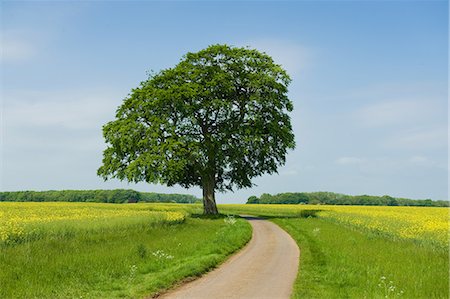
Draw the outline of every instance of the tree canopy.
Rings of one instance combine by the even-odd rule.
[[[440,200],[434,201],[430,199],[418,199],[396,198],[386,195],[382,196],[362,195],[349,195],[330,192],[313,192],[309,193],[303,192],[297,192],[295,193],[281,193],[273,195],[265,193],[259,197],[253,196],[249,197],[246,204],[302,204],[347,205],[359,205],[382,206],[425,206],[446,207],[450,206],[448,201]]]
[[[288,112],[292,111],[293,106],[287,95],[290,76],[266,54],[253,49],[232,47],[225,45],[214,45],[195,53],[187,53],[175,67],[153,73],[129,94],[117,111],[115,120],[108,123],[102,128],[108,147],[104,152],[103,163],[97,173],[105,179],[112,177],[133,182],[161,183],[170,186],[178,184],[186,188],[200,185],[204,194],[205,213],[217,213],[214,195],[215,190],[222,191],[253,186],[252,178],[263,174],[276,172],[278,166],[284,164],[287,150],[295,147],[294,137]]]
[[[0,201],[13,201],[20,202],[24,201],[43,202],[92,202],[115,203],[148,202],[165,202],[188,203],[193,203],[198,202],[198,199],[194,196],[186,194],[165,194],[145,192],[138,192],[134,190],[129,190],[117,189],[115,190],[67,190],[33,191],[24,191],[0,192]]]

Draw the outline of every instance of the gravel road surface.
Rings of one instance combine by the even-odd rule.
[[[300,251],[295,241],[280,227],[269,221],[249,216],[245,216],[253,228],[253,235],[251,241],[239,252],[216,269],[193,281],[185,284],[164,294],[157,298],[172,299],[208,299],[241,298],[246,299],[255,298],[290,298],[294,281],[297,275]]]

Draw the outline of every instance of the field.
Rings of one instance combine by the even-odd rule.
[[[427,246],[444,249],[448,249],[449,235],[449,209],[445,208],[429,207],[367,206],[296,205],[275,205],[277,204],[263,205],[222,205],[222,210],[231,213],[238,213],[242,214],[249,213],[253,215],[276,217],[299,217],[306,218],[311,215],[351,228],[358,229],[373,234],[382,235],[395,240],[411,240]]]
[[[105,298],[128,297],[136,298],[148,296],[187,277],[199,275],[222,261],[229,255],[244,245],[251,236],[251,229],[247,222],[240,219],[219,218],[215,219],[207,219],[194,215],[202,211],[200,205],[165,204],[136,204],[130,205],[71,203],[0,203],[0,298]]]
[[[449,298],[449,208],[341,206],[268,205],[222,205],[220,210],[230,213],[261,215],[269,218],[290,233],[299,245],[301,252],[300,269],[295,286],[294,298],[391,298],[395,297],[412,298]]]
[[[196,276],[217,265],[245,244],[252,235],[249,224],[237,217],[206,218],[198,215],[203,211],[200,204],[124,204],[78,203],[0,203],[0,298],[140,298],[154,294],[188,277]],[[231,215],[248,214],[263,216],[281,226],[295,239],[301,250],[300,269],[294,288],[293,298],[449,298],[449,254],[449,208],[282,205],[261,205],[218,205],[222,213]]]

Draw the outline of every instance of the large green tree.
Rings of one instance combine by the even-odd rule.
[[[254,49],[232,47],[225,45],[213,45],[196,53],[187,53],[175,67],[152,74],[129,94],[117,111],[115,120],[108,123],[102,129],[108,146],[104,152],[103,164],[97,171],[105,180],[112,177],[135,182],[161,183],[170,186],[178,184],[186,188],[199,185],[203,190],[204,214],[216,214],[215,191],[222,191],[253,186],[252,178],[263,174],[276,172],[278,165],[284,165],[287,151],[295,147],[294,137],[288,112],[292,111],[293,106],[287,95],[290,78],[280,65],[275,64],[271,57]]]

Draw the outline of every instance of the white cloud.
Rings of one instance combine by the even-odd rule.
[[[440,108],[436,101],[424,100],[394,100],[392,101],[384,101],[369,105],[357,111],[357,118],[361,124],[372,127],[410,124],[431,118],[438,113]]]
[[[310,50],[303,46],[292,42],[278,39],[265,38],[267,39],[258,39],[242,43],[240,43],[244,46],[248,46],[264,52],[269,55],[274,59],[275,63],[280,64],[286,69],[289,74],[294,75],[300,71],[306,68],[310,63],[312,56]]]
[[[367,159],[356,157],[340,157],[334,162],[340,165],[359,165],[367,161],[365,160]]]
[[[340,165],[347,166],[357,167],[358,173],[366,175],[380,174],[384,174],[388,175],[394,173],[408,171],[408,169],[417,169],[417,167],[424,168],[437,168],[446,169],[446,164],[442,162],[423,155],[413,155],[415,156],[400,158],[395,158],[382,156],[366,158],[352,157],[341,157],[335,160],[335,163]]]
[[[414,164],[428,164],[430,161],[431,160],[427,157],[423,156],[414,156],[410,158],[409,161]]]
[[[37,34],[33,34],[29,32],[21,30],[2,30],[1,33],[0,45],[1,55],[1,63],[14,63],[27,61],[35,57],[37,53],[38,41],[42,38],[39,38]]]
[[[113,113],[117,106],[120,102],[121,96],[112,92],[72,91],[67,91],[63,92],[23,92],[5,95],[4,100],[4,115],[5,127],[21,127],[19,128],[54,126],[71,129],[82,129],[96,127],[108,117],[114,117]]]
[[[358,174],[360,177],[373,178],[383,174],[387,175],[391,174],[401,168],[401,162],[398,160],[383,156],[375,156],[366,158],[349,156],[347,157],[341,157],[335,160],[335,163],[342,167],[339,170],[343,176]]]
[[[35,53],[35,48],[29,42],[21,40],[7,40],[3,39],[0,45],[2,62],[6,63],[23,61],[31,59]]]
[[[401,83],[393,81],[383,81],[363,86],[355,87],[349,92],[348,96],[358,99],[367,99],[373,100],[391,98],[416,100],[419,99],[433,99],[446,97],[446,89],[442,89],[443,85],[442,82],[432,81],[425,81],[421,80],[421,81],[405,83]]]
[[[74,151],[91,151],[100,152],[104,145],[102,134],[102,127],[106,122],[114,119],[114,111],[121,102],[122,95],[118,92],[111,91],[77,91],[70,90],[62,92],[26,92],[6,93],[4,99],[2,131],[4,149],[12,159],[19,152],[32,150],[38,152],[48,152],[50,157],[55,154],[66,153]]]
[[[415,166],[426,167],[435,167],[439,168],[446,169],[447,167],[446,163],[439,162],[435,160],[428,157],[429,156],[415,155],[417,156],[413,156],[407,161],[411,164]]]
[[[389,148],[402,149],[414,150],[437,149],[445,149],[448,145],[448,131],[447,127],[440,126],[427,129],[415,130],[408,130],[397,134],[389,138],[385,143],[385,147]]]
[[[295,176],[299,174],[299,172],[297,170],[293,169],[289,170],[282,171],[281,170],[280,175],[285,176]]]

